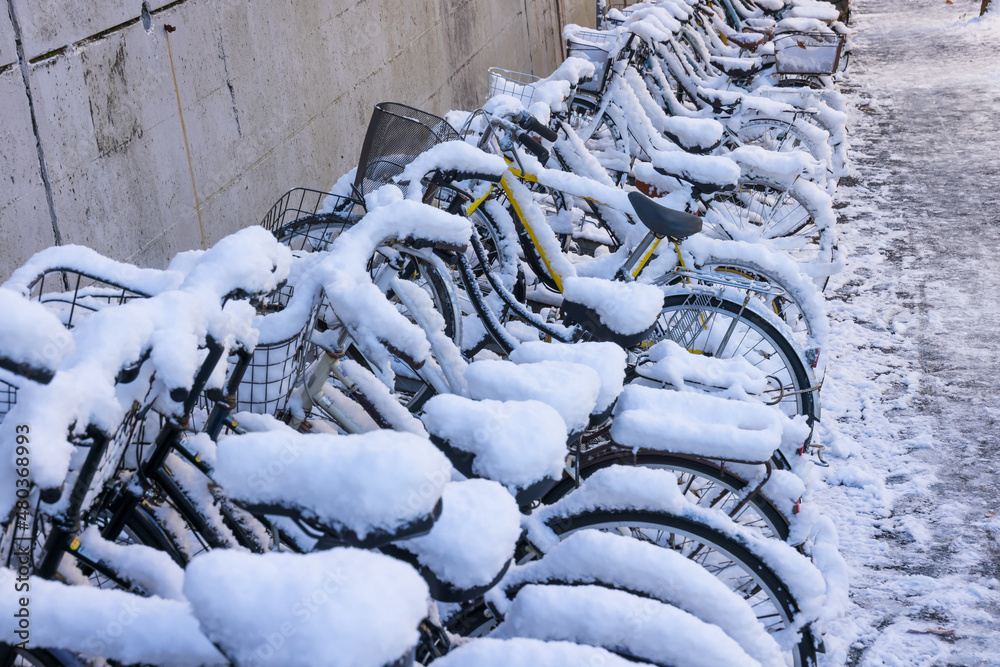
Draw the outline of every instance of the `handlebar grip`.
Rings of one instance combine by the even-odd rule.
[[[537,157],[541,163],[545,163],[549,157],[549,151],[531,137],[526,131],[518,135],[518,141],[525,149]]]
[[[554,141],[558,138],[558,134],[542,123],[526,111],[522,111],[518,117],[518,123],[521,128],[537,135],[548,141]]]

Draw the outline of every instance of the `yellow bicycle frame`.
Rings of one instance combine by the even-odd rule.
[[[512,190],[509,179],[514,178],[533,183],[539,183],[537,176],[525,173],[511,166],[511,161],[507,158],[508,168],[501,177],[498,183],[512,207],[516,216],[528,234],[535,249],[560,292],[563,290],[563,276],[555,270],[547,253],[540,243],[536,233],[524,212],[522,204]],[[653,242],[649,244],[629,272],[630,276],[635,279],[650,260],[663,237],[657,237]],[[494,192],[495,184],[481,197],[470,204],[466,210],[467,215],[473,212]],[[580,196],[584,199],[593,203],[614,208],[599,200],[591,197]],[[632,259],[631,255],[625,264],[628,265]]]

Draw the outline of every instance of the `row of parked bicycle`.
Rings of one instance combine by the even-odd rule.
[[[847,165],[843,104],[833,85],[849,46],[833,5],[815,0],[660,0],[605,11],[598,31],[567,25],[568,60],[546,79],[492,68],[484,108],[437,116],[393,102],[376,105],[358,165],[329,191],[295,188],[284,195],[261,222],[200,251],[180,253],[165,270],[141,269],[71,245],[39,252],[0,288],[0,423],[3,587],[0,663],[7,665],[152,664],[457,665],[818,665],[824,625],[841,611],[848,586],[832,523],[807,501],[823,451],[818,432],[826,323],[821,289],[840,263],[830,196]]]

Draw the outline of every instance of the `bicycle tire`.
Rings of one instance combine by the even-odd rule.
[[[739,257],[727,257],[720,253],[713,252],[697,259],[695,264],[699,270],[733,277],[738,280],[747,280],[780,288],[783,293],[775,294],[734,287],[740,294],[752,296],[767,312],[772,313],[786,326],[798,344],[807,347],[816,344],[817,335],[823,336],[828,327],[824,321],[813,321],[818,315],[803,304],[822,299],[820,289],[808,278],[797,281],[792,280],[775,270],[764,268],[756,262]],[[710,277],[704,284],[711,287]]]
[[[549,526],[561,540],[578,531],[591,529],[611,531],[674,550],[699,563],[747,600],[766,629],[772,633],[779,632],[793,623],[798,607],[788,587],[763,560],[743,545],[717,530],[701,522],[656,511],[637,509],[604,510],[599,509],[549,521]],[[797,667],[813,667],[816,663],[816,648],[809,625],[801,630],[800,639],[790,651],[789,663]]]
[[[804,415],[812,422],[819,417],[818,396],[805,365],[790,338],[750,307],[743,305],[709,292],[694,291],[666,296],[653,339],[642,343],[643,348],[663,339],[670,339],[692,352],[722,358],[741,356],[754,366],[764,371],[769,380],[768,393],[784,413],[790,416]]]
[[[598,471],[613,465],[626,465],[667,470],[675,473],[681,493],[696,506],[717,508],[738,524],[755,530],[765,537],[773,537],[785,542],[790,534],[789,520],[762,494],[756,492],[742,504],[742,497],[748,485],[747,481],[716,462],[662,452],[643,450],[634,453],[629,449],[580,466],[580,478],[586,479]],[[576,486],[575,479],[565,478],[542,499],[543,504],[552,504],[571,492]]]
[[[758,146],[767,150],[781,152],[789,152],[797,150],[804,150],[825,165],[828,170],[832,168],[829,148],[818,146],[808,134],[800,128],[797,121],[786,121],[769,118],[750,118],[741,122],[733,132],[737,145],[745,145]]]
[[[487,209],[495,205],[503,215],[507,215],[500,200],[486,200],[469,213],[460,206],[451,206],[451,212],[468,217],[479,244],[478,249],[471,245],[460,258],[454,283],[458,289],[456,311],[464,323],[470,318],[482,324],[481,335],[476,336],[477,326],[462,327],[468,333],[460,343],[463,353],[470,357],[489,346],[504,354],[508,353],[509,341],[503,327],[511,316],[509,307],[494,287],[496,283],[511,291],[518,302],[526,302],[523,277],[516,253],[521,249],[512,219],[506,231]]]
[[[394,267],[378,252],[369,260],[368,269],[374,283],[378,285],[380,280],[386,278],[385,271],[395,272],[396,277],[418,285],[429,295],[434,305],[434,309],[441,315],[445,323],[445,335],[454,342],[460,342],[461,325],[458,306],[452,297],[452,277],[447,273],[441,271],[435,263],[417,255],[408,253],[404,247],[398,251],[405,256],[405,261],[399,267]],[[386,292],[386,297],[401,310],[406,310],[399,298],[390,288]]]
[[[741,179],[734,191],[716,193],[706,202],[707,210],[703,217],[704,223],[703,232],[713,238],[763,243],[773,250],[783,252],[797,261],[820,266],[832,264],[835,242],[835,230],[819,222],[823,217],[823,212],[815,209],[813,202],[795,186],[786,190],[781,190],[766,182],[756,179]]]

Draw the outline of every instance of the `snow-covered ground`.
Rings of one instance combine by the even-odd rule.
[[[995,258],[1000,239],[1000,10],[978,20],[980,0],[854,0],[855,50],[843,91],[849,95],[853,172],[837,191],[841,243],[850,261],[827,289],[832,320],[823,414],[832,465],[825,473],[830,486],[819,494],[824,509],[838,524],[843,552],[851,568],[852,606],[826,639],[828,664],[872,666],[1000,665],[1000,427],[1000,359],[1000,279]]]

